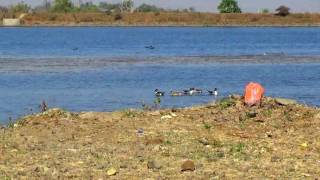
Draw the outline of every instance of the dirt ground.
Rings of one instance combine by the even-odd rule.
[[[115,112],[90,112],[72,113],[58,109],[51,109],[43,113],[27,116],[6,128],[2,128],[0,134],[0,179],[191,179],[266,179],[320,179],[320,109],[297,104],[289,105],[279,105],[273,98],[265,98],[260,107],[245,107],[239,97],[235,96],[217,103],[194,107],[179,109],[165,109],[157,111],[127,110]],[[186,160],[190,160],[187,164],[183,165]]]

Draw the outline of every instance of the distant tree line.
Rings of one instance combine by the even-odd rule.
[[[23,1],[17,4],[8,7],[0,6],[0,11],[4,14],[9,14],[35,12],[57,12],[61,13],[76,12],[103,12],[111,14],[113,13],[134,12],[162,12],[166,11],[183,12],[196,12],[195,8],[192,7],[184,9],[179,9],[173,10],[161,8],[154,5],[144,4],[139,5],[138,7],[134,7],[134,0],[122,0],[121,3],[117,3],[101,2],[98,4],[89,1],[83,2],[79,0],[79,3],[75,5],[71,0],[43,0],[43,3],[37,7],[31,8],[31,6],[23,2]],[[237,0],[221,0],[220,4],[217,7],[220,13],[241,13],[242,11],[238,4]],[[282,16],[286,16],[290,14],[288,6],[281,6],[275,10],[277,11],[276,15]],[[269,13],[269,9],[264,9],[260,12],[265,13]]]

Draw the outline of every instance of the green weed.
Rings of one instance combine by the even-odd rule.
[[[225,98],[221,99],[219,102],[218,100],[218,105],[221,109],[225,109],[229,107],[234,106],[236,103],[234,99],[230,98]]]

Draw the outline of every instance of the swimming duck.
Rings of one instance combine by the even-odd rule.
[[[147,49],[155,49],[155,47],[151,45],[147,46],[144,47]]]
[[[186,94],[184,92],[174,91],[170,91],[170,95],[173,96],[182,96]]]
[[[165,93],[161,91],[158,90],[160,89],[155,89],[154,94],[155,92],[155,96],[160,97],[160,96],[164,96]]]
[[[215,87],[213,91],[209,90],[207,90],[210,96],[211,95],[218,96],[218,89],[216,88]]]
[[[188,90],[184,90],[184,92],[190,95],[199,94],[203,93],[202,92],[202,90],[201,89],[191,88]]]

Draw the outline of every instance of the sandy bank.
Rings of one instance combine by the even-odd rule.
[[[23,178],[55,178],[104,179],[108,178],[117,179],[205,179],[216,178],[220,179],[245,178],[318,178],[320,173],[319,167],[320,149],[320,109],[297,104],[281,105],[271,98],[265,98],[261,107],[246,108],[239,97],[235,96],[216,104],[180,109],[166,109],[157,111],[126,110],[115,112],[90,112],[72,113],[58,109],[52,109],[43,113],[27,116],[23,118],[9,128],[1,129],[0,140],[0,177]],[[180,171],[188,165],[192,167],[190,163],[181,167],[187,158],[194,163],[194,171]]]

